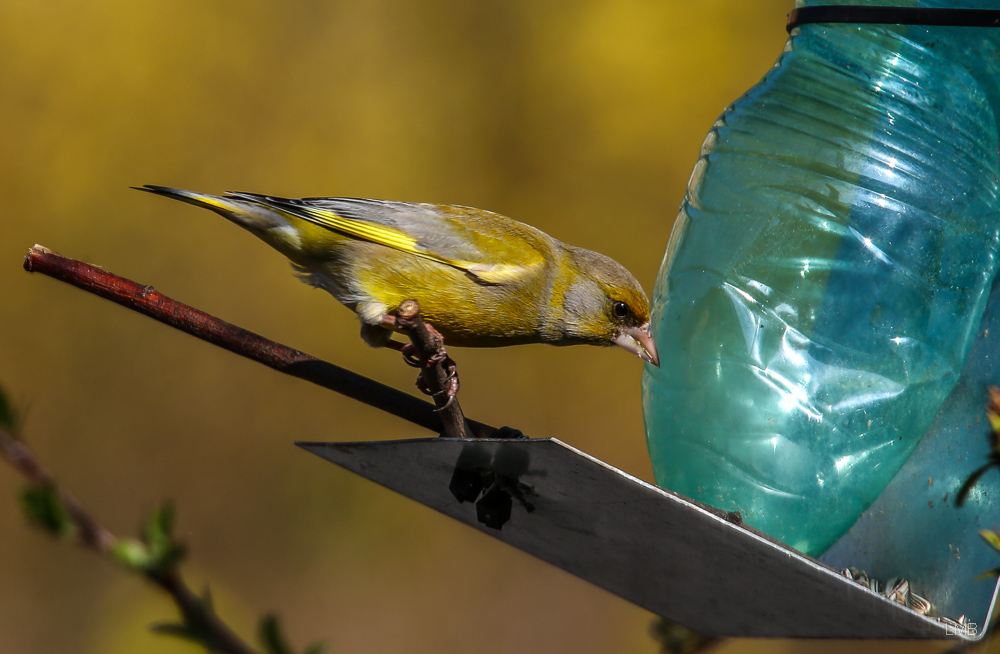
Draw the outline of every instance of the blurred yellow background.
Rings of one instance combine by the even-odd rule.
[[[187,568],[194,586],[211,585],[221,613],[248,637],[260,612],[278,610],[295,645],[323,639],[333,652],[654,652],[649,613],[295,448],[291,441],[391,439],[428,436],[414,426],[233,355],[20,267],[23,255],[35,242],[103,267],[281,342],[412,392],[414,374],[395,353],[364,347],[354,317],[328,296],[296,281],[282,257],[252,236],[208,212],[129,190],[129,185],[160,184],[211,192],[242,190],[288,196],[333,195],[472,205],[510,215],[572,244],[604,252],[626,265],[650,291],[701,138],[724,107],[763,76],[781,51],[788,0],[625,0],[542,2],[485,0],[268,2],[250,0],[45,2],[8,0],[0,5],[0,382],[27,412],[26,436],[43,460],[116,533],[131,534],[148,511],[170,497],[179,509],[179,533],[193,550]],[[15,500],[22,479],[0,466],[0,652],[68,653],[194,652],[195,647],[148,634],[147,624],[174,619],[173,608],[152,589],[87,552],[55,542],[24,524]],[[499,350],[456,350],[469,417],[566,442],[649,481],[639,390],[640,362],[618,350],[529,346]],[[732,641],[723,652],[861,651],[857,644]],[[872,651],[902,651],[903,644],[880,644]]]

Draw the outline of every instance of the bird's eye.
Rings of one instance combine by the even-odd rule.
[[[613,304],[613,314],[619,318],[623,318],[629,315],[630,311],[628,307],[624,302],[618,301]]]

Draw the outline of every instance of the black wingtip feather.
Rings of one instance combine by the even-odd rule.
[[[186,193],[183,190],[170,187],[154,185],[147,185],[140,186],[131,186],[130,188],[155,194],[174,197],[182,196]]]

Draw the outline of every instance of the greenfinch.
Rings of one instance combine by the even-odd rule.
[[[362,339],[376,348],[387,344],[392,334],[393,312],[408,297],[419,301],[423,318],[437,329],[448,345],[486,347],[542,342],[557,345],[585,344],[619,346],[658,367],[658,357],[649,325],[650,305],[637,280],[622,266],[603,254],[564,244],[537,229],[501,215],[469,207],[344,198],[291,199],[247,193],[225,193],[222,197],[166,187],[148,185],[135,188],[210,209],[259,237],[286,256],[304,282],[327,291],[360,317]]]

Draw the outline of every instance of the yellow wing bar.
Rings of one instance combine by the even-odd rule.
[[[388,226],[343,217],[332,211],[308,207],[300,207],[301,217],[320,226],[354,237],[389,247],[466,271],[487,284],[500,284],[514,282],[521,278],[536,266],[475,263],[453,259],[418,248],[416,239],[402,231]]]
[[[307,215],[303,217],[317,225],[355,237],[404,251],[426,256],[425,252],[418,250],[416,246],[417,240],[405,233],[394,228],[374,223],[345,218],[331,211],[317,209],[310,207],[305,207],[301,209]]]

